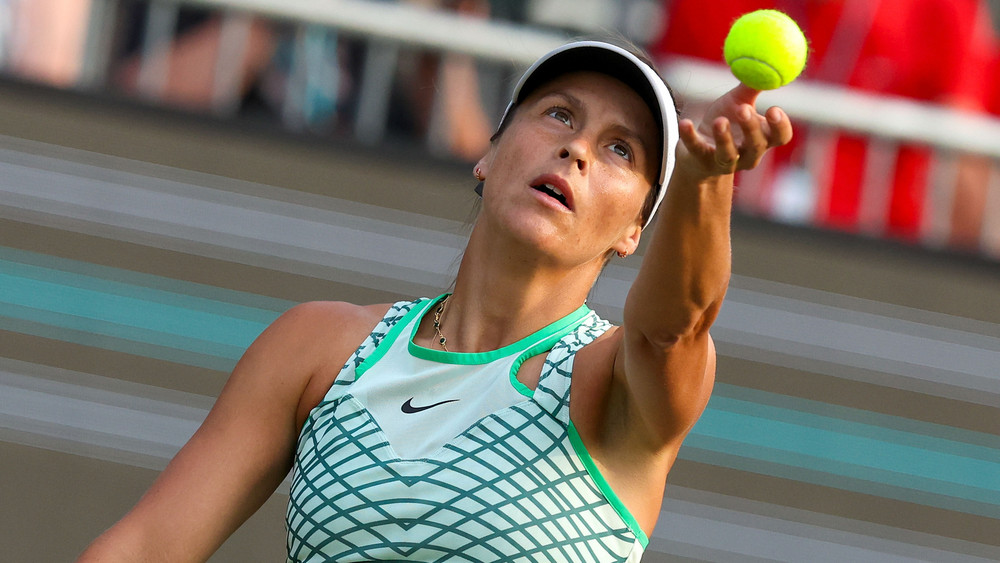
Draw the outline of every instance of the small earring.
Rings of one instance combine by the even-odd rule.
[[[481,168],[477,165],[474,172],[474,176],[477,180],[481,181],[485,180],[485,178],[482,173]]]
[[[629,254],[625,252],[617,251],[616,253],[618,257],[623,259],[628,257],[630,255]]]

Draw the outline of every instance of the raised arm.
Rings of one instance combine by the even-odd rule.
[[[370,310],[339,303],[310,303],[292,308],[266,329],[243,356],[201,427],[170,463],[135,507],[121,520],[91,544],[78,562],[172,562],[205,561],[272,493],[291,468],[298,431],[312,400],[317,401],[322,395],[315,382],[333,379],[328,370],[339,368],[375,322]]]
[[[677,165],[670,182],[643,264],[626,300],[623,327],[624,334],[615,363],[616,378],[625,383],[632,406],[630,413],[646,429],[653,445],[677,446],[703,411],[713,386],[715,367],[715,349],[708,332],[721,307],[731,272],[730,221],[734,171],[755,167],[768,149],[789,142],[793,130],[785,113],[776,107],[760,116],[753,106],[759,92],[740,85],[711,104],[700,127],[687,120],[681,120]]]

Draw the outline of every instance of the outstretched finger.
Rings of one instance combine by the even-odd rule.
[[[705,148],[705,144],[695,124],[689,119],[681,119],[678,124],[679,134],[681,140],[689,151],[694,153],[703,152]]]
[[[698,161],[703,162],[710,161],[714,152],[715,148],[710,141],[706,138],[695,124],[690,120],[684,119],[679,122],[679,135],[684,146],[688,153],[696,157]]]
[[[756,113],[754,109],[747,105],[743,105],[736,111],[736,119],[742,133],[742,139],[739,146],[740,154],[740,169],[748,169],[757,166],[768,148],[769,144],[767,123],[764,117]]]
[[[713,123],[713,135],[715,143],[714,156],[715,163],[722,173],[733,173],[737,168],[741,155],[733,135],[731,123],[725,118],[718,118]]]
[[[790,120],[786,113],[779,107],[775,106],[768,109],[765,114],[768,130],[768,147],[775,147],[784,145],[791,141],[793,134],[793,128]]]

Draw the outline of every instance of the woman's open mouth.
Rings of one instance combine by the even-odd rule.
[[[568,208],[567,199],[560,189],[552,184],[548,183],[544,183],[531,186],[532,188],[545,194],[555,199]]]

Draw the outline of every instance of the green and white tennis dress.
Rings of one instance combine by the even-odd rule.
[[[440,298],[396,303],[348,361],[322,402],[308,415],[299,439],[286,518],[288,561],[456,561],[637,562],[649,540],[601,476],[569,419],[570,377],[576,352],[605,332],[610,325],[585,306],[523,340],[496,351],[474,354],[452,353],[419,347],[411,341],[419,320]],[[548,351],[537,389],[532,391],[515,379],[523,360]]]

